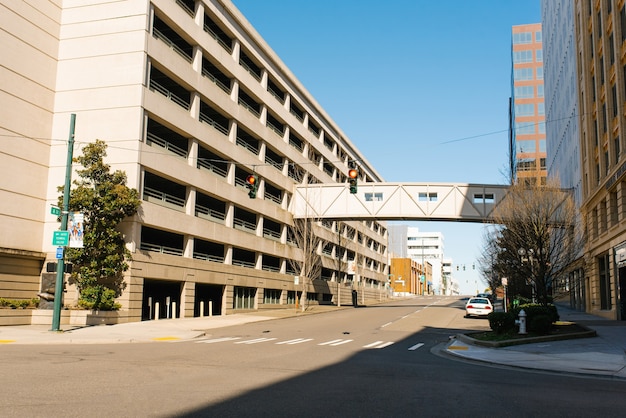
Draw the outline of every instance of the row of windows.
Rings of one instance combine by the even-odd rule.
[[[522,50],[513,52],[513,63],[516,64],[528,63],[537,62],[543,62],[543,52],[540,48],[536,50]]]
[[[514,127],[515,131],[515,135],[528,135],[545,134],[545,122],[515,122]]]
[[[534,140],[536,139],[528,140],[524,140],[516,139],[516,154],[529,153],[546,153],[546,139]],[[537,143],[539,144],[537,147]]]
[[[529,98],[544,97],[544,88],[543,84],[541,84],[536,86],[536,91],[534,86],[518,86],[514,87],[514,98],[516,99],[525,98]]]
[[[543,102],[535,104],[531,103],[521,104],[516,104],[514,108],[515,117],[531,116],[544,115],[545,113],[545,104]]]
[[[513,33],[513,44],[529,44],[534,42],[532,38],[533,32],[521,32],[517,33]],[[543,32],[539,31],[534,32],[535,36],[535,42],[542,42],[542,33]]]
[[[536,67],[536,78],[535,75],[535,69],[531,68],[520,68],[514,69],[514,81],[520,81],[539,80],[543,80],[543,67]]]

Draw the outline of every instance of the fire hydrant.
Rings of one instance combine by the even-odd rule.
[[[527,334],[526,327],[526,319],[527,315],[525,311],[522,309],[519,313],[519,320],[516,320],[516,324],[519,325],[519,334]]]

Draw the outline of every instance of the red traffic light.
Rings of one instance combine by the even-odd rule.
[[[358,170],[356,169],[350,169],[348,172],[348,177],[352,179],[356,179],[358,176]]]
[[[256,176],[252,175],[248,175],[246,179],[246,183],[249,185],[255,185],[257,181]]]

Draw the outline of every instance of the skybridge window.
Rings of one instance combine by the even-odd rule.
[[[383,193],[365,193],[365,200],[368,201],[383,201]]]
[[[423,192],[419,192],[418,195],[418,201],[423,202],[429,201],[431,202],[435,202],[438,200],[438,196],[436,192],[430,193]]]
[[[495,199],[494,194],[490,193],[486,193],[488,194],[474,194],[473,201],[473,203],[480,203],[491,204],[495,203]]]

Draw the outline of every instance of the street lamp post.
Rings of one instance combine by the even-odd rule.
[[[531,284],[532,297],[533,303],[536,303],[536,287],[535,266],[535,262],[538,261],[534,256],[535,254],[535,250],[531,248],[532,249],[518,248],[518,254],[520,258],[522,265],[526,261],[530,262]]]

